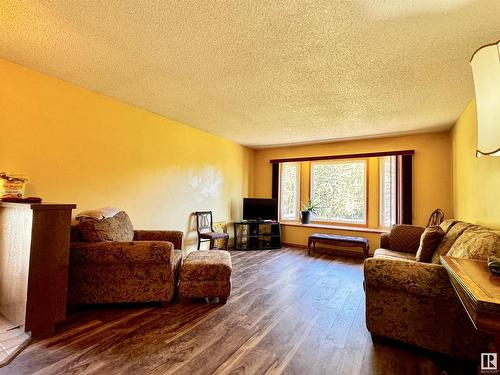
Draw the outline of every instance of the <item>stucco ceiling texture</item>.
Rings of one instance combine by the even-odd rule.
[[[81,0],[23,1],[1,0],[0,5],[0,57],[162,115],[242,144],[255,147],[345,139],[448,129],[475,94],[469,60],[478,46],[500,40],[500,0],[450,0],[254,1],[192,1]]]

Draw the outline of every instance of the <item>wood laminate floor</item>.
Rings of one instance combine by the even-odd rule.
[[[56,335],[32,343],[9,365],[0,369],[0,374],[299,374],[413,374],[468,373],[475,370],[454,360],[395,343],[373,344],[365,326],[362,263],[359,259],[325,255],[309,257],[304,250],[288,248],[271,251],[232,252],[233,268],[233,291],[226,305],[200,303],[162,307],[155,305],[94,307],[73,317]]]
[[[14,356],[26,346],[30,339],[30,336],[25,333],[18,325],[12,323],[0,314],[0,366],[2,366],[9,362]]]

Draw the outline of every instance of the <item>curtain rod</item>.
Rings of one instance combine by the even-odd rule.
[[[288,162],[312,161],[321,160],[345,159],[354,158],[382,157],[385,156],[410,155],[414,155],[416,150],[400,150],[398,151],[389,151],[383,152],[363,153],[354,154],[334,155],[325,156],[303,157],[290,158],[276,159],[271,159],[269,163],[274,164]]]

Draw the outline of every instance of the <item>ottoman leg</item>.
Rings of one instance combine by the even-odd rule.
[[[191,302],[191,298],[185,297],[179,297],[179,303],[182,304],[190,304]]]

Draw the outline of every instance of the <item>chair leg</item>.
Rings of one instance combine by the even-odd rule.
[[[227,251],[228,250],[229,236],[228,236],[225,241],[225,250]]]
[[[209,248],[209,250],[212,250],[214,247],[214,240],[212,239],[210,239]]]
[[[200,250],[201,240],[202,239],[198,238],[198,243],[197,250]]]

